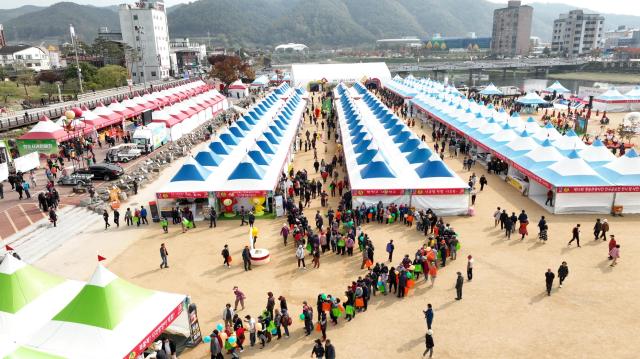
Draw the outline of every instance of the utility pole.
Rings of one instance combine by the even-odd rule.
[[[74,28],[72,24],[70,24],[70,31],[72,42],[74,49],[77,70],[77,74],[79,83],[79,87],[80,93],[84,93],[83,89],[82,80],[82,76],[81,69],[79,63],[78,53],[77,48],[77,41],[75,32]]]

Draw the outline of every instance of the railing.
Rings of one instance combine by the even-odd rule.
[[[134,92],[145,90],[144,84],[137,84],[130,87],[126,86],[93,92],[86,93],[78,96],[77,100],[60,103],[56,103],[49,106],[26,110],[21,114],[14,111],[8,115],[3,115],[0,119],[0,132],[25,126],[35,123],[44,115],[52,119],[63,116],[64,112],[74,107],[82,106],[86,106],[91,109],[95,108],[100,103],[109,104],[114,100],[121,101],[127,96],[132,96]],[[156,81],[148,83],[149,87],[162,86],[174,86],[183,84],[192,80],[179,79],[170,81]]]

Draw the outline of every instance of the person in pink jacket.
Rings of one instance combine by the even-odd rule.
[[[616,265],[617,263],[618,258],[620,257],[620,252],[619,254],[620,249],[620,245],[618,244],[613,248],[612,248],[609,254],[612,259],[613,259],[611,264],[609,265],[612,267]]]

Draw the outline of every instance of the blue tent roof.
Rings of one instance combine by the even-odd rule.
[[[423,164],[416,168],[416,172],[420,178],[446,177],[454,177],[450,171],[443,162],[438,160],[433,161],[428,161],[423,163]]]
[[[368,140],[363,140],[357,145],[353,148],[354,152],[359,154],[360,153],[364,152],[372,142],[371,140],[367,139]]]
[[[369,163],[378,152],[377,150],[372,149],[368,149],[359,155],[356,159],[356,164],[361,165]]]
[[[261,151],[256,150],[252,150],[247,153],[248,155],[256,164],[261,165],[268,165],[270,161],[263,155]]]
[[[403,143],[399,148],[402,153],[406,153],[414,151],[420,144],[421,142],[420,140],[413,138],[412,138]]]
[[[171,182],[184,181],[205,181],[207,177],[212,173],[194,160],[192,159],[185,163],[171,180]]]
[[[245,120],[241,119],[236,122],[236,125],[240,128],[245,131],[249,131],[250,129],[249,125]]]
[[[213,141],[209,146],[212,152],[213,152],[219,155],[227,155],[231,152],[230,151],[226,145],[219,141]]]
[[[360,170],[361,177],[364,179],[375,178],[392,178],[396,177],[389,168],[385,162],[381,161],[370,162],[370,163]]]
[[[233,126],[229,128],[229,132],[231,132],[235,137],[240,138],[244,137],[244,133],[242,132],[238,126]]]
[[[388,133],[390,136],[394,136],[400,133],[405,127],[404,125],[400,124],[398,124],[393,127],[388,129]]]
[[[396,135],[393,140],[395,144],[396,143],[403,143],[411,137],[411,132],[407,131],[402,131],[402,132]]]
[[[427,148],[416,148],[415,150],[406,156],[407,159],[410,164],[424,163],[425,162],[432,156],[432,151]]]
[[[258,146],[264,153],[269,154],[275,154],[275,151],[272,149],[270,144],[266,141],[262,140],[258,140],[256,143]]]
[[[399,120],[398,119],[394,117],[394,118],[390,120],[386,123],[385,122],[384,127],[385,129],[389,129],[391,128],[397,124],[398,124]]]
[[[238,142],[237,141],[230,133],[225,133],[219,136],[219,137],[221,141],[227,145],[231,146],[232,145],[237,145]]]
[[[253,163],[248,160],[247,161],[239,163],[235,169],[233,170],[228,179],[230,180],[245,179],[252,179],[257,180],[262,179],[264,174],[264,170],[254,163]]]
[[[263,134],[271,144],[275,145],[279,143],[279,142],[275,136],[270,132],[264,132]]]
[[[278,128],[279,130],[283,131],[287,128],[286,127],[282,121],[283,120],[277,119],[273,121],[275,122],[274,123]]]
[[[274,135],[278,137],[282,137],[282,133],[280,129],[276,126],[274,125],[270,125],[269,128]]]
[[[353,136],[351,140],[352,144],[356,145],[360,143],[365,137],[367,134],[368,133],[363,131],[358,133],[354,136]]]
[[[223,160],[224,159],[217,154],[211,151],[205,150],[196,154],[195,159],[200,165],[205,166],[218,166]]]
[[[357,126],[350,130],[350,135],[353,136],[357,135],[364,127],[362,124],[358,124]]]

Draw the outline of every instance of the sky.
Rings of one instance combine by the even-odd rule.
[[[604,13],[610,13],[640,16],[640,0],[524,0],[523,4],[535,2],[540,3],[562,3],[578,7],[585,8]],[[47,6],[63,0],[0,0],[0,9],[5,8],[12,8],[19,7],[23,5],[30,5]],[[88,4],[100,6],[116,5],[122,3],[134,2],[134,0],[67,0],[82,4]],[[194,0],[165,0],[165,5],[170,6],[182,3],[187,3]],[[488,0],[495,3],[501,3],[506,4],[508,0]]]

